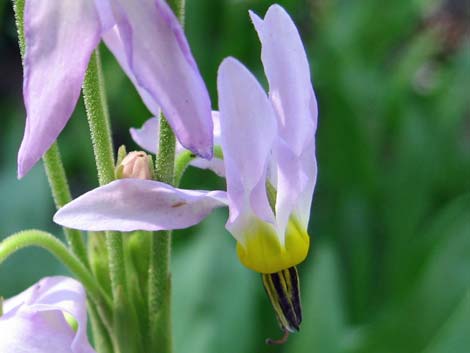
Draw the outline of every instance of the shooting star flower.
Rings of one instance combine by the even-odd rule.
[[[237,253],[240,260],[246,267],[262,274],[265,288],[276,312],[280,326],[285,333],[284,339],[269,343],[283,343],[289,332],[298,331],[301,320],[299,281],[296,266],[306,258],[309,249],[308,222],[317,173],[315,150],[315,135],[317,124],[317,104],[311,82],[309,64],[298,31],[288,14],[279,5],[272,5],[263,19],[249,12],[262,44],[262,59],[269,85],[269,97],[254,76],[235,58],[226,58],[219,67],[217,84],[219,97],[221,143],[224,159],[224,168],[228,191],[194,191],[178,189],[155,181],[120,180],[86,193],[58,211],[53,219],[62,226],[87,230],[114,230],[127,231],[140,229],[147,230],[176,229],[187,227],[200,221],[216,207],[228,205],[230,214],[226,227],[237,241]]]

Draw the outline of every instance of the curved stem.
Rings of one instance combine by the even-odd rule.
[[[174,178],[175,182],[175,186],[178,187],[181,181],[181,179],[189,164],[193,160],[196,158],[195,154],[190,151],[185,151],[180,153],[176,159],[175,164],[175,174]]]
[[[186,150],[178,154],[176,158],[175,164],[174,181],[174,186],[179,187],[182,178],[187,168],[193,159],[197,158],[195,154],[188,150]],[[223,160],[223,155],[222,150],[220,146],[216,145],[214,148],[214,158],[218,158]]]
[[[26,230],[14,234],[4,239],[0,244],[0,263],[6,260],[10,255],[23,248],[31,246],[35,246],[43,248],[48,251],[58,259],[73,273],[86,289],[92,299],[99,305],[103,306],[108,313],[111,303],[110,299],[98,284],[88,270],[67,248],[64,244],[51,234],[37,230]]]

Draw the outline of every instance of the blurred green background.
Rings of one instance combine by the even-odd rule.
[[[198,226],[175,233],[173,267],[174,293],[174,323],[176,352],[209,353],[253,352],[324,353],[469,353],[470,346],[470,5],[468,0],[437,1],[401,0],[387,2],[367,0],[304,0],[300,1],[279,1],[293,17],[299,28],[311,62],[312,76],[320,108],[317,142],[319,177],[314,199],[309,232],[313,240],[309,258],[300,267],[304,313],[303,329],[283,347],[266,346],[263,338],[280,336],[274,316],[258,275],[242,267],[236,258],[234,241],[224,228],[227,211],[219,210]],[[21,70],[11,4],[2,0],[0,8],[0,109],[2,124],[0,131],[0,238],[22,229],[41,228],[61,236],[61,230],[50,221],[54,208],[41,162],[21,181],[16,180],[16,155],[24,127],[24,110],[21,97]],[[231,55],[240,59],[265,83],[260,58],[260,46],[247,14],[249,8],[262,15],[271,2],[262,0],[187,0],[186,31],[194,54],[213,98],[213,108],[217,107],[215,86],[217,66],[224,57]],[[150,115],[110,54],[102,48],[115,145],[127,144],[128,150],[136,148],[128,133],[129,127],[141,125]],[[98,185],[83,105],[81,100],[73,117],[58,140],[74,196]],[[39,250],[22,250],[0,266],[0,295],[8,297],[24,289],[43,276],[67,272],[52,257]],[[224,182],[208,171],[190,170],[184,177],[183,186],[194,188],[224,188]]]

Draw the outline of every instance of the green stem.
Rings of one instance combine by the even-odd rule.
[[[175,181],[174,186],[179,187],[182,178],[187,168],[193,159],[194,160],[196,157],[196,155],[190,151],[186,150],[178,154],[176,158],[175,164],[174,181]],[[220,146],[214,146],[214,158],[218,158],[223,160],[223,155],[222,150]]]
[[[151,343],[151,349],[158,348],[159,352],[164,353],[172,353],[171,293],[171,279],[170,266],[171,244],[171,231],[160,231],[153,235],[151,240],[148,287],[148,292],[149,324]],[[166,119],[162,115],[161,120],[158,147],[159,152],[157,156],[155,173],[157,180],[164,182],[171,185],[175,184],[175,148],[176,140],[172,130]],[[185,4],[185,0],[170,0],[169,4],[177,15],[182,26],[184,26]],[[177,177],[178,183],[184,169],[178,171]]]
[[[102,73],[100,56],[97,48],[91,57],[83,86],[83,95],[86,109],[93,147],[98,173],[99,184],[104,185],[109,183],[114,180],[114,159],[108,110],[106,101],[104,85],[104,79]]]
[[[25,0],[13,0],[13,7],[15,16],[15,20],[17,29],[19,46],[20,50],[21,57],[24,58],[25,51],[24,20],[24,14]]]
[[[175,186],[179,187],[181,180],[181,179],[189,164],[196,157],[195,154],[190,151],[184,151],[180,153],[176,159],[175,164],[175,176],[174,178],[175,182]]]
[[[90,60],[83,87],[83,92],[98,173],[99,185],[106,185],[115,179],[115,167],[109,117],[106,101],[100,56],[97,49]],[[108,251],[110,279],[113,298],[113,335],[116,350],[122,353],[129,353],[140,350],[139,345],[140,341],[139,332],[129,332],[129,327],[136,328],[136,322],[135,311],[129,300],[126,276],[126,270],[124,258],[124,250],[122,234],[118,232],[106,232],[106,244]]]
[[[101,67],[101,62],[98,50],[96,50],[90,60],[83,87],[83,93],[95,158],[98,174],[99,184],[104,185],[114,180],[114,160],[109,117],[104,90],[104,82]],[[109,268],[110,272],[113,296],[118,292],[123,290],[122,284],[125,283],[125,270],[123,258],[123,245],[120,233],[110,232],[106,232],[109,261]]]
[[[184,0],[169,0],[168,2],[170,6],[173,10],[174,12],[177,16],[182,26],[184,26],[185,20],[185,7],[186,1]]]
[[[26,230],[14,234],[4,239],[0,244],[0,264],[7,259],[10,255],[23,248],[31,246],[35,246],[43,248],[47,250],[64,264],[77,278],[83,285],[92,299],[99,305],[103,306],[106,312],[109,312],[111,303],[110,299],[95,280],[88,270],[67,248],[64,244],[51,234],[37,230]]]
[[[56,208],[59,209],[72,200],[71,194],[57,143],[54,143],[48,151],[44,154],[43,159],[45,170],[53,197]],[[89,267],[89,264],[86,249],[82,233],[78,230],[66,228],[63,228],[68,243],[74,253],[82,262],[85,266]]]
[[[171,318],[171,284],[170,263],[171,241],[171,231],[160,231],[153,235],[151,241],[149,272],[149,323],[151,342],[151,347],[154,348],[158,347],[160,353],[170,353],[172,349]],[[159,152],[156,163],[156,175],[158,180],[172,185],[174,181],[175,149],[175,137],[168,123],[164,117],[161,117],[160,131]]]
[[[97,309],[93,306],[89,304],[88,309],[92,329],[94,345],[95,350],[100,353],[112,353],[114,352],[111,339],[106,327],[101,321]]]

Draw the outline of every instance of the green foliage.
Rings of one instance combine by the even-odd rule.
[[[285,0],[280,2],[292,15],[298,25],[311,61],[312,76],[320,108],[317,149],[319,164],[319,178],[313,205],[310,229],[312,248],[308,261],[300,266],[304,319],[300,333],[293,335],[285,347],[264,346],[264,338],[281,336],[258,275],[242,268],[236,257],[234,241],[224,227],[226,212],[218,211],[199,226],[175,233],[173,267],[173,323],[175,330],[175,351],[201,353],[235,352],[342,353],[467,353],[470,339],[467,333],[470,322],[470,165],[468,78],[470,74],[470,43],[463,41],[449,49],[442,31],[423,19],[430,10],[430,2],[403,0],[384,2],[370,0],[342,1]],[[15,80],[0,81],[0,111],[2,116],[0,190],[3,200],[0,215],[0,236],[25,228],[57,229],[50,223],[53,207],[41,166],[19,183],[15,179],[15,156],[23,125],[20,95],[20,62],[3,60],[11,53],[19,58],[11,9],[0,6],[1,72],[16,72]],[[260,47],[247,13],[248,8],[262,15],[272,1],[265,0],[193,0],[187,2],[186,29],[193,52],[213,98],[213,108],[217,108],[215,84],[218,65],[228,54],[239,58],[265,82],[259,56]],[[115,147],[125,143],[129,152],[136,148],[128,134],[129,127],[139,126],[150,116],[112,56],[102,47],[104,68]],[[79,108],[59,140],[74,197],[97,185],[83,106]],[[0,296],[8,297],[43,276],[61,271],[47,255],[42,257],[35,252],[16,255],[0,267]],[[190,170],[182,180],[183,187],[222,188],[224,182],[205,171]]]

